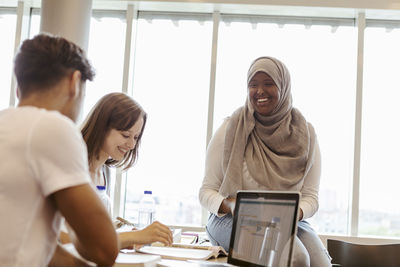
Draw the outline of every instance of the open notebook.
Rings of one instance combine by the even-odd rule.
[[[216,258],[221,255],[227,256],[228,254],[222,247],[218,246],[212,246],[190,245],[186,245],[174,244],[170,247],[158,246],[144,246],[137,251],[148,254],[160,255],[164,259],[187,260],[206,260],[212,258]]]

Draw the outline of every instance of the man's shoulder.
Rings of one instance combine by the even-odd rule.
[[[26,122],[27,130],[32,137],[32,141],[38,141],[42,142],[51,143],[50,140],[56,139],[64,142],[67,140],[76,140],[81,139],[81,135],[75,123],[70,119],[57,111],[50,111],[45,109],[31,108],[27,108],[20,110],[20,114],[16,116]]]
[[[69,126],[74,128],[76,127],[74,122],[70,119],[59,112],[58,111],[54,111],[43,109],[36,109],[35,111],[37,115],[38,118],[40,118],[40,120],[47,121],[51,123],[56,123],[62,125]]]
[[[75,127],[75,125],[73,121],[67,117],[63,115],[57,111],[52,111],[41,108],[30,106],[25,106],[21,107],[11,107],[0,111],[0,117],[11,120],[20,120],[28,122],[26,123],[32,122],[36,122],[40,121]]]
[[[33,131],[33,135],[41,139],[45,138],[52,139],[56,139],[60,141],[66,142],[68,140],[73,140],[82,141],[82,136],[79,130],[73,121],[63,115],[52,112],[46,112],[38,121],[38,122],[34,127]]]
[[[74,132],[78,131],[76,126],[74,122],[70,119],[57,111],[52,111],[44,109],[33,107],[24,107],[20,108],[16,108],[16,117],[18,117],[22,120],[26,120],[28,123],[32,123],[32,127],[34,128],[34,131],[39,131],[39,132],[43,131],[48,133],[61,132],[67,131],[68,132],[72,131]]]

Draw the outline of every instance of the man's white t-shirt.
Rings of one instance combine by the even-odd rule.
[[[50,260],[54,251],[62,217],[49,196],[56,191],[90,182],[87,158],[87,149],[80,132],[72,121],[58,112],[25,106],[26,107],[11,108],[0,111],[0,251],[0,266],[46,266]]]

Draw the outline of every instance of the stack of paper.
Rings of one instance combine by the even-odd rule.
[[[156,267],[158,262],[161,260],[161,257],[157,255],[142,254],[136,253],[119,253],[114,265],[114,267],[134,267]]]
[[[207,247],[203,246],[187,245],[183,245],[173,244],[173,247],[144,246],[137,251],[144,253],[156,255],[160,255],[164,259],[190,260],[206,260],[212,258],[216,258],[220,255],[228,255],[222,247],[214,246]]]

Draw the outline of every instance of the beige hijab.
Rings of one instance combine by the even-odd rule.
[[[247,97],[245,105],[234,112],[229,119],[226,132],[223,156],[223,164],[224,178],[219,191],[222,196],[235,196],[237,190],[242,189],[243,159],[247,164],[249,173],[257,182],[271,190],[299,190],[298,186],[304,179],[313,163],[315,141],[314,130],[298,110],[292,107],[290,75],[285,65],[277,59],[270,57],[260,57],[254,61],[249,68],[247,82],[249,82],[257,72],[264,72],[272,78],[280,91],[280,98],[277,106],[267,117],[254,112],[252,105]]]

